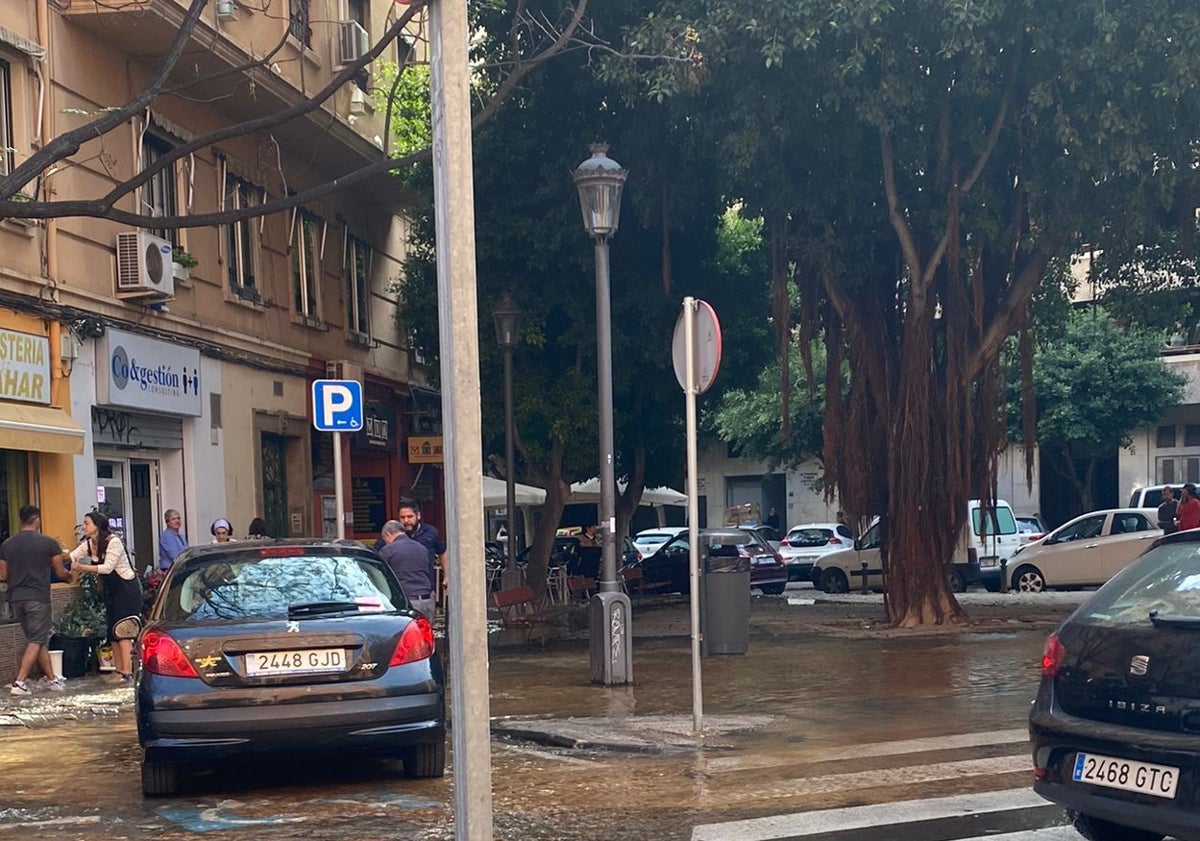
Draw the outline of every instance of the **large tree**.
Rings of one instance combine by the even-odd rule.
[[[1126,254],[1144,226],[1129,221],[1168,216],[1184,231],[1174,242],[1190,243],[1195,222],[1190,213],[1174,212],[1193,177],[1200,89],[1192,83],[1192,45],[1200,40],[1200,6],[1183,0],[1142,0],[1116,5],[1100,0],[866,0],[850,4],[832,0],[662,0],[658,13],[627,40],[647,50],[665,49],[687,38],[704,62],[681,73],[665,67],[637,78],[652,96],[690,96],[718,146],[728,189],[766,217],[772,252],[773,310],[781,349],[795,320],[806,338],[822,327],[832,374],[846,361],[851,382],[844,399],[826,401],[825,449],[828,484],[851,515],[884,514],[888,616],[899,626],[962,621],[963,615],[943,575],[972,497],[991,498],[1004,431],[1001,349],[1027,322],[1030,301],[1052,259],[1069,255],[1086,243]],[[791,278],[801,286],[801,307],[793,314],[783,291]]]

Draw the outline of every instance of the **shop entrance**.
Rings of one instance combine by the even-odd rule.
[[[126,545],[135,568],[140,572],[153,564],[160,507],[158,484],[159,468],[157,459],[97,458],[97,510],[108,518],[113,529],[119,533]]]

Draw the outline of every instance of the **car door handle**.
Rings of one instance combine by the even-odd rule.
[[[1096,543],[1091,543],[1093,544],[1088,544],[1083,548],[1089,548],[1087,549],[1094,548],[1095,548],[1100,544]]]

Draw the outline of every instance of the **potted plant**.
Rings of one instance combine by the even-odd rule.
[[[172,264],[174,277],[177,281],[181,281],[185,282],[190,281],[190,269],[198,265],[198,260],[191,254],[183,248],[176,246],[172,252]]]
[[[80,592],[68,606],[56,624],[56,633],[49,648],[63,651],[63,676],[70,678],[80,677],[86,673],[92,649],[106,635],[107,625],[100,585],[95,576],[85,576],[80,583]]]

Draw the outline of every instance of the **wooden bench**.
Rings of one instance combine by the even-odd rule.
[[[628,596],[640,598],[656,592],[665,590],[669,585],[668,581],[649,582],[645,578],[643,569],[639,566],[628,566],[621,569],[622,582]]]
[[[491,592],[490,599],[493,606],[499,611],[502,624],[506,627],[517,627],[524,628],[526,641],[532,639],[534,631],[561,616],[565,611],[564,606],[549,604],[545,597],[537,598],[529,585]],[[540,636],[544,643],[545,634]]]
[[[567,582],[569,597],[568,602],[577,598],[582,601],[587,601],[590,597],[592,593],[596,591],[596,581],[592,578],[580,575],[577,575],[568,577]]]

